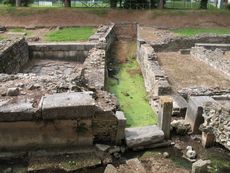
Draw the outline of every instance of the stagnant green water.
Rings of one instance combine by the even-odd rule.
[[[112,54],[113,62],[113,68],[117,69],[116,73],[108,79],[107,84],[107,90],[116,95],[118,99],[120,106],[121,110],[124,112],[127,119],[127,127],[133,127],[149,125],[156,123],[156,115],[149,104],[146,91],[144,85],[144,81],[138,64],[135,57],[136,49],[136,44],[133,42],[117,42],[114,46],[114,51]],[[116,52],[121,52],[119,53]]]

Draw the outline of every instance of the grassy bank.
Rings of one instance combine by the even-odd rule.
[[[119,79],[119,81],[113,78],[109,78],[107,85],[107,89],[112,93],[113,93],[117,96],[122,112],[123,110],[127,119],[127,126],[130,127],[142,126],[154,124],[156,123],[156,116],[148,102],[147,94],[145,90],[143,77],[142,77],[140,69],[138,64],[135,58],[135,50],[136,46],[135,43],[117,43],[120,45],[115,46],[115,50],[120,53],[114,53],[119,57],[114,57],[119,59],[119,71],[115,78]]]
[[[96,30],[92,27],[80,27],[74,28],[70,27],[72,28],[65,28],[58,30],[50,32],[45,36],[45,40],[48,41],[57,41],[55,42],[62,41],[84,41],[88,40],[88,39],[95,31]]]
[[[226,34],[230,34],[230,28],[180,28],[182,29],[177,29],[171,30],[174,32],[179,35],[184,36],[192,36],[204,34],[216,34],[221,35]]]

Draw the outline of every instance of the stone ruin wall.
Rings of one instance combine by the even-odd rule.
[[[205,108],[204,106],[204,111],[202,116],[204,117],[204,122],[201,126],[201,130],[206,133],[209,133],[214,134],[215,138],[215,142],[216,142],[222,145],[229,150],[230,150],[230,108],[226,106],[221,105],[218,103],[209,103],[211,104],[206,104]]]
[[[204,62],[211,66],[212,67],[220,71],[226,75],[230,77],[230,60],[224,58],[224,52],[220,49],[210,50],[206,49],[203,47],[192,47],[190,52],[192,57],[199,60]]]
[[[171,90],[171,87],[169,83],[168,82],[167,77],[161,68],[157,60],[157,56],[152,47],[148,44],[139,44],[137,50],[137,59],[140,65],[141,69],[144,79],[146,89],[148,93],[152,96],[156,96],[170,94]]]
[[[83,64],[83,67],[80,74],[75,74],[71,80],[77,85],[81,82],[83,82],[83,90],[93,91],[93,94],[89,92],[75,92],[71,91],[49,95],[42,97],[38,106],[34,105],[28,100],[12,102],[10,101],[1,101],[0,106],[0,147],[1,151],[7,150],[22,149],[45,148],[54,147],[65,147],[67,144],[69,147],[84,146],[88,146],[93,145],[93,142],[108,143],[120,144],[124,138],[125,117],[116,112],[117,106],[116,98],[102,89],[105,89],[106,69],[106,54],[115,38],[115,34],[113,32],[114,25],[106,28],[94,48],[88,51],[86,59]],[[50,50],[50,47],[46,45],[30,45],[30,51],[39,50]],[[7,78],[6,82],[9,80],[14,80],[13,76],[8,76],[1,74]],[[62,46],[57,44],[55,48],[57,51],[59,47],[62,51]],[[28,47],[23,50],[16,50],[20,52],[22,51],[29,52]],[[74,50],[75,45],[70,45]],[[68,103],[64,104],[67,99]],[[84,43],[83,46],[77,45],[84,48]],[[39,58],[37,54],[35,58]]]
[[[165,52],[174,51],[178,51],[181,49],[189,49],[194,46],[195,46],[196,43],[229,43],[230,41],[230,35],[224,35],[222,36],[216,35],[210,34],[212,35],[206,35],[190,37],[180,37],[170,38],[163,41],[159,43],[151,42],[146,42],[148,43],[153,47],[156,52],[160,52],[165,51]],[[138,39],[141,40],[141,38]]]
[[[9,73],[7,74],[14,73],[18,73],[28,61],[29,60],[29,56],[28,45],[25,39],[17,39],[15,40],[10,40],[0,43],[0,73]]]

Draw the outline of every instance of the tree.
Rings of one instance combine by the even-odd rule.
[[[21,5],[21,0],[16,0],[16,7],[20,7]]]
[[[118,0],[110,0],[110,7],[112,8],[116,8],[117,6],[117,4]]]
[[[159,0],[158,8],[161,9],[165,8],[164,7],[164,3],[165,5],[164,0]]]
[[[201,0],[200,4],[200,8],[203,9],[207,9],[208,7],[208,0]]]
[[[71,0],[64,0],[64,7],[71,7]]]

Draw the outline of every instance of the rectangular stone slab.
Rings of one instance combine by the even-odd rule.
[[[156,143],[162,142],[164,139],[164,134],[163,132],[158,126],[154,125],[153,126],[149,126],[130,128],[126,128],[125,131],[125,137],[126,143],[129,148],[133,148],[143,146],[150,145]]]
[[[191,125],[191,129],[193,133],[201,133],[199,129],[200,125],[204,122],[204,119],[202,115],[203,113],[203,106],[208,102],[215,102],[215,100],[208,96],[190,96],[188,102],[188,109],[186,114],[185,121],[189,123]]]
[[[94,115],[95,111],[95,101],[92,96],[92,92],[76,92],[74,93],[60,93],[43,97],[41,101],[40,105],[42,112],[42,118],[45,119],[73,119],[91,117]]]

